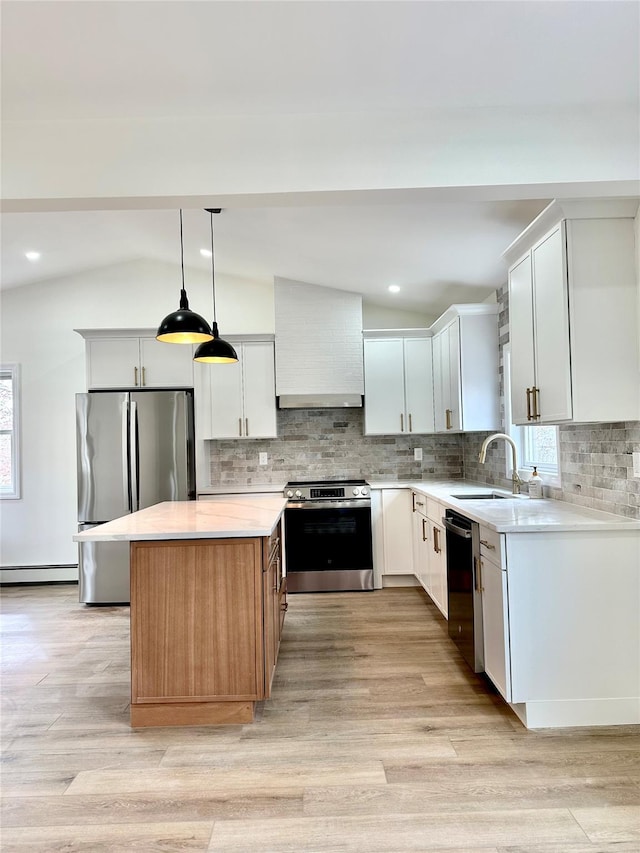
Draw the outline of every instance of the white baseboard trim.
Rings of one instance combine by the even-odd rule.
[[[397,574],[399,575],[382,575],[382,588],[393,587],[414,587],[420,585],[414,575],[405,574],[405,575]]]
[[[527,729],[620,725],[640,724],[640,699],[636,697],[623,698],[573,700],[555,701],[536,701],[509,705]]]
[[[70,565],[28,566],[8,566],[0,568],[0,584],[5,585],[32,583],[37,584],[55,582],[78,582],[78,565],[68,564]]]

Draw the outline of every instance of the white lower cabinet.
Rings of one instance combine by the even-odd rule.
[[[384,587],[384,576],[413,576],[414,572],[413,562],[411,500],[411,492],[405,488],[392,489],[373,490],[372,494],[372,504],[375,574]]]
[[[416,492],[412,492],[412,520],[414,567],[415,575],[429,596],[446,618],[448,612],[445,532],[441,522],[444,510],[441,504]]]
[[[511,702],[511,673],[507,579],[506,567],[500,564],[503,551],[502,541],[505,537],[480,526],[480,584],[482,591],[482,611],[484,631],[484,664],[486,673],[505,700]]]

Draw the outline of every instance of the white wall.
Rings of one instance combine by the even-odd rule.
[[[140,261],[3,291],[1,362],[15,362],[21,365],[22,499],[0,502],[2,521],[1,566],[72,564],[77,562],[76,545],[70,540],[76,526],[75,393],[86,390],[84,354],[84,341],[73,328],[155,328],[163,317],[178,307],[180,269],[171,265]],[[222,275],[216,277],[217,316],[221,334],[274,332],[273,287]],[[189,269],[186,279],[191,308],[211,319],[211,285],[209,276]]]
[[[424,328],[429,327],[438,317],[417,312],[386,307],[368,302],[363,302],[363,328],[368,329],[391,329]]]

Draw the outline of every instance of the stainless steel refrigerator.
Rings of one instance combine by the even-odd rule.
[[[163,501],[195,499],[195,470],[193,392],[186,390],[95,391],[76,395],[78,498],[78,524],[81,531]],[[92,543],[79,543],[79,601],[88,604],[128,603],[130,599],[129,578],[129,542]]]

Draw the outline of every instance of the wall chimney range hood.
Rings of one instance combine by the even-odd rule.
[[[274,278],[275,311],[276,393],[279,408],[331,408],[362,407],[364,392],[362,326],[362,296],[358,294],[281,278]]]

